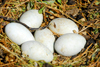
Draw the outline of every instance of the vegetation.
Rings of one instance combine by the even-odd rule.
[[[98,0],[55,0],[57,1],[51,0],[44,0],[46,1],[40,0],[2,0],[2,1],[0,0],[0,67],[100,67],[100,1]],[[65,17],[70,19],[74,21],[78,26],[80,31],[78,33],[86,38],[87,42],[86,46],[85,47],[78,55],[74,56],[67,57],[57,54],[59,53],[54,52],[54,58],[51,63],[46,63],[43,61],[35,61],[28,58],[22,56],[20,46],[19,46],[11,41],[6,35],[4,31],[5,26],[12,21],[14,21],[18,22],[18,20],[22,14],[23,13],[28,10],[30,10],[31,9],[38,9],[40,14],[41,13],[42,13],[44,17],[43,22],[41,26],[42,27],[47,27],[48,23],[55,18],[60,17]],[[58,37],[60,36],[55,34],[56,37]]]

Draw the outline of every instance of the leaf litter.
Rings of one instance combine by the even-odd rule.
[[[100,2],[99,0],[95,1],[97,0],[55,0],[57,1],[51,0],[0,0],[0,67],[100,67]],[[63,17],[68,18],[74,21],[78,26],[80,31],[74,33],[78,33],[86,38],[87,42],[85,48],[78,54],[74,56],[67,57],[60,55],[55,51],[54,54],[54,60],[53,58],[52,62],[46,63],[43,61],[38,61],[32,60],[26,57],[24,59],[21,53],[21,51],[20,46],[19,46],[11,41],[6,35],[4,31],[5,26],[12,21],[17,21],[18,23],[18,20],[22,14],[23,13],[28,10],[30,10],[31,9],[38,9],[39,11],[39,13],[43,13],[43,18],[44,16],[43,22],[41,26],[41,29],[48,27],[49,22],[54,19],[58,17]],[[32,33],[37,29],[33,29],[29,28],[29,29]],[[55,37],[59,37],[60,36],[54,33]],[[33,31],[30,30],[35,30]],[[40,29],[39,27],[38,29]]]

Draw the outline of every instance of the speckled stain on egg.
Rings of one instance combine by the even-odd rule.
[[[55,38],[53,34],[49,29],[46,28],[41,30],[36,30],[34,36],[36,41],[40,42],[41,43],[47,47],[47,49],[48,47],[53,54],[54,50],[54,44]]]
[[[24,12],[26,13],[21,14],[23,15],[21,16],[19,21],[21,21],[21,22],[26,24],[27,25],[32,28],[36,28],[40,27],[40,26],[42,23],[43,19],[43,15],[38,13],[38,10],[37,10],[33,9],[35,10],[31,10]]]
[[[24,54],[28,55],[29,58],[37,61],[44,60],[46,62],[51,62],[53,59],[53,54],[47,47],[40,43],[36,41],[28,41],[24,43],[23,43],[21,47],[23,54],[24,56]]]
[[[5,30],[6,35],[14,42],[19,45],[20,45],[25,42],[27,41],[34,40],[34,37],[28,29],[24,26],[19,23],[11,22],[13,23],[8,23],[10,24],[6,25]]]
[[[67,33],[69,34],[65,34],[61,36],[56,40],[55,45],[55,50],[60,54],[66,56],[72,56],[78,54],[82,49],[82,47],[83,49],[86,43],[86,39],[82,36],[78,34],[72,33]]]
[[[52,20],[49,25],[50,30],[54,31],[53,32],[58,34],[61,35],[68,33],[73,33],[74,29],[77,33],[78,31],[78,26],[75,24],[76,23],[71,20],[66,18],[57,18],[53,20]]]

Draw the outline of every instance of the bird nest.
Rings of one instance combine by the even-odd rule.
[[[100,4],[99,0],[98,1],[92,0],[56,0],[57,1],[51,0],[2,0],[2,1],[0,0],[0,67],[55,67],[53,66],[58,67],[100,67],[100,34],[99,36],[100,28],[100,7],[99,9]],[[63,17],[68,18],[74,21],[77,25],[79,29],[79,34],[85,37],[87,42],[84,48],[84,49],[81,50],[81,52],[74,56],[63,56],[55,52],[53,53],[54,57],[54,58],[51,62],[47,63],[41,60],[42,61],[37,61],[30,59],[27,57],[22,57],[22,54],[20,46],[19,46],[15,43],[10,40],[9,39],[6,35],[4,29],[6,25],[13,21],[17,22],[18,23],[22,23],[18,21],[20,17],[25,11],[29,10],[31,9],[38,9],[40,14],[41,12],[43,15],[43,22],[40,28],[42,29],[43,28],[48,27],[48,25],[50,22],[52,20],[59,17],[59,18]],[[27,28],[32,32],[33,32],[37,29],[33,29]],[[55,37],[59,37],[60,36],[54,33]]]

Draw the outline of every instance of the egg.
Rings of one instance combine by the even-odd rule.
[[[66,18],[56,18],[52,20],[49,25],[49,29],[53,32],[59,35],[62,35],[68,33],[73,33],[74,29],[77,33],[78,31],[78,26],[75,24],[76,23],[71,20]]]
[[[60,54],[64,56],[72,56],[78,54],[84,47],[86,43],[86,39],[82,36],[78,34],[72,33],[67,33],[69,34],[65,34],[61,36],[56,40],[55,45],[55,50]]]
[[[53,59],[53,53],[46,47],[42,44],[36,41],[28,41],[24,43],[23,43],[21,47],[21,48],[23,55],[27,55],[30,59],[32,59],[36,61],[44,60],[46,62],[51,62]]]
[[[12,22],[13,23],[9,23],[7,26],[6,24],[5,31],[6,35],[10,38],[9,39],[16,43],[16,44],[21,45],[23,43],[27,41],[33,40],[34,41],[35,40],[34,37],[28,29],[24,26],[18,23],[16,23]]]
[[[48,47],[53,54],[54,50],[54,44],[55,38],[53,34],[49,29],[46,28],[41,30],[36,30],[34,36],[36,41],[40,42],[41,43],[47,47],[47,49]]]
[[[38,10],[34,9],[35,10],[31,9],[33,10],[29,10],[22,14],[22,15],[19,20],[21,22],[32,28],[36,28],[40,27],[40,26],[42,23],[43,19],[43,15],[38,13]]]

